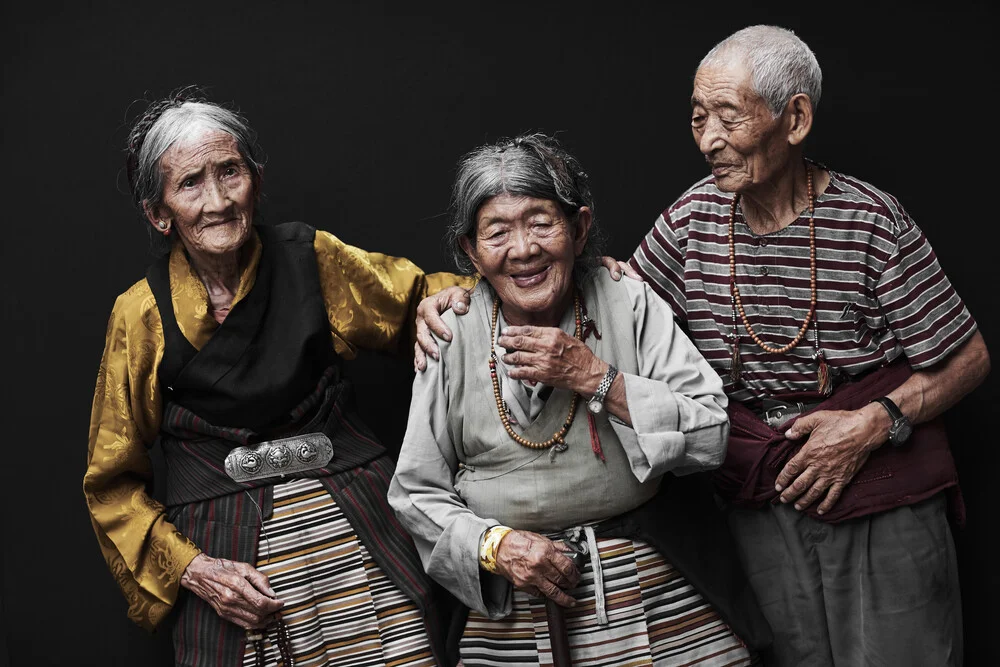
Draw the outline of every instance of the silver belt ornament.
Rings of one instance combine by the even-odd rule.
[[[225,458],[225,469],[228,476],[235,481],[243,482],[275,477],[283,477],[293,474],[312,470],[326,466],[333,457],[333,446],[329,438],[323,433],[312,433],[262,442],[252,446],[234,448]]]
[[[758,413],[761,419],[773,429],[779,429],[794,418],[815,408],[822,401],[808,402],[804,403],[800,402],[783,402],[772,399],[764,399],[762,402],[762,408]]]

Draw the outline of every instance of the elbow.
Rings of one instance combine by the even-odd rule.
[[[705,468],[712,469],[720,467],[723,463],[727,453],[730,428],[728,417],[718,427],[718,438],[716,446],[713,450],[708,464]]]
[[[986,378],[990,372],[991,368],[991,362],[989,352],[981,333],[977,331],[966,345],[967,362],[965,366],[967,370],[966,376],[969,380],[970,385],[969,390],[973,389],[981,384]]]

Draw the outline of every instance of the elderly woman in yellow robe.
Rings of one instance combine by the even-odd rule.
[[[359,347],[390,352],[409,349],[414,309],[421,298],[445,285],[463,283],[450,274],[427,276],[411,262],[351,247],[334,236],[299,223],[268,226],[254,224],[260,194],[262,163],[254,135],[243,118],[226,108],[180,94],[153,104],[136,124],[127,144],[128,174],[134,200],[165,251],[142,279],[118,297],[111,315],[94,398],[84,492],[101,550],[128,603],[128,617],[146,628],[158,627],[172,613],[176,665],[284,664],[433,665],[439,661],[437,620],[428,582],[409,537],[396,522],[384,499],[394,464],[354,409],[349,385],[340,375],[341,360],[354,357]],[[148,449],[159,437],[166,463],[165,505],[150,498],[152,470]]]

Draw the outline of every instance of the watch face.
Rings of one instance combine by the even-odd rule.
[[[594,414],[599,414],[603,409],[603,402],[598,400],[593,400],[593,399],[587,402],[587,407],[590,412]]]
[[[902,444],[909,438],[912,432],[912,426],[908,419],[900,419],[895,422],[891,430],[891,437],[893,444]]]

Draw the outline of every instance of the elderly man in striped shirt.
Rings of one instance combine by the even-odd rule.
[[[671,307],[702,354],[723,378],[730,405],[731,433],[726,461],[714,476],[754,591],[776,637],[768,666],[961,665],[962,621],[957,570],[948,517],[963,521],[957,475],[939,415],[982,382],[989,370],[989,356],[976,324],[939,265],[926,238],[894,197],[860,180],[805,159],[802,146],[811,129],[821,89],[821,70],[810,48],[791,32],[771,25],[743,28],[718,44],[701,60],[694,83],[691,130],[713,173],[689,189],[659,217],[628,263]],[[435,313],[460,296],[446,292],[425,301],[419,309],[422,348],[434,350],[425,329],[443,327]]]
[[[989,369],[989,356],[976,324],[939,265],[926,238],[894,197],[860,180],[805,159],[802,152],[820,96],[821,72],[812,50],[789,30],[757,25],[736,32],[711,50],[698,67],[691,100],[693,135],[713,174],[692,186],[659,217],[629,263],[672,307],[700,351],[725,380],[732,430],[726,462],[716,476],[718,490],[731,507],[730,522],[753,587],[776,636],[771,665],[960,665],[962,660],[961,606],[955,557],[946,509],[960,522],[962,511],[956,472],[938,416],[983,381]]]

